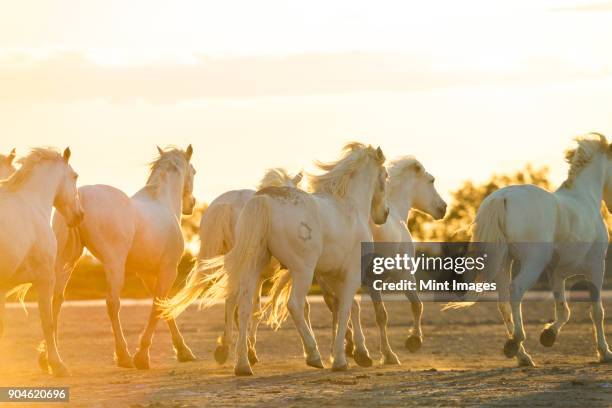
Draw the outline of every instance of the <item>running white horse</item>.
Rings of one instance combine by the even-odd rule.
[[[233,247],[235,239],[235,231],[237,220],[244,206],[255,194],[256,190],[247,189],[227,191],[212,201],[206,210],[201,220],[199,232],[200,244],[199,260],[207,259],[226,254]],[[279,187],[288,186],[297,188],[302,178],[301,172],[294,176],[290,176],[286,170],[281,168],[275,168],[267,171],[257,187],[257,190],[269,187]],[[223,335],[218,338],[218,345],[215,351],[215,360],[222,365],[227,359],[232,340],[231,338],[234,310],[225,309],[225,327]],[[258,361],[255,349],[256,333],[259,322],[259,308],[261,301],[261,289],[264,279],[260,279],[255,297],[255,309],[249,330],[249,359],[253,365]],[[271,276],[274,271],[281,266],[273,258],[267,267],[268,272],[263,275]]]
[[[412,156],[405,156],[391,162],[388,166],[387,198],[390,211],[386,223],[379,225],[369,221],[375,242],[396,243],[396,249],[389,252],[401,254],[405,253],[410,257],[414,257],[415,253],[412,237],[407,225],[408,214],[413,208],[428,214],[437,219],[443,218],[446,212],[446,204],[434,187],[434,177],[424,169],[423,165]],[[271,312],[267,322],[278,328],[287,315],[286,305],[291,283],[289,274],[283,271],[273,278],[270,301],[266,306],[266,310]],[[369,286],[380,335],[380,346],[383,364],[400,364],[399,359],[390,346],[387,334],[387,312],[379,293]],[[346,354],[353,356],[360,365],[368,365],[366,356],[361,351],[362,331],[359,318],[360,310],[358,301],[354,299],[351,318],[352,328],[348,328],[346,339]],[[416,291],[406,291],[406,296],[410,300],[414,326],[412,331],[405,343],[410,352],[416,352],[422,344],[421,322],[423,306]],[[390,271],[389,276],[396,280],[415,281],[415,276],[408,271]],[[338,300],[326,292],[325,287],[321,286],[327,306],[333,311]]]
[[[604,316],[601,294],[608,243],[608,233],[600,210],[603,198],[609,207],[612,203],[612,147],[602,134],[590,134],[576,139],[578,147],[565,153],[570,166],[567,179],[557,191],[551,193],[533,185],[516,185],[503,188],[489,195],[480,206],[473,225],[473,242],[495,243],[500,246],[502,255],[495,257],[495,261],[486,268],[485,281],[496,281],[500,299],[499,308],[506,326],[509,338],[504,347],[504,353],[509,358],[516,356],[519,366],[534,366],[533,360],[524,348],[525,335],[522,316],[521,303],[524,293],[532,287],[544,270],[548,271],[555,300],[555,321],[545,326],[540,339],[543,346],[552,346],[561,329],[569,319],[570,312],[565,295],[565,281],[569,276],[582,275],[590,283],[592,307],[591,316],[595,328],[597,348],[600,362],[612,362],[612,354],[605,339]],[[511,265],[514,260],[520,262],[520,273],[511,281]],[[452,308],[469,306],[474,303],[461,302],[448,305]]]
[[[76,186],[77,175],[68,163],[71,154],[68,148],[61,154],[53,150],[37,148],[24,158],[19,160],[21,167],[8,178],[0,182],[0,223],[4,232],[0,235],[0,337],[3,331],[4,304],[6,296],[16,293],[22,302],[30,286],[34,286],[38,295],[39,312],[46,346],[45,359],[49,364],[43,368],[58,376],[67,375],[68,371],[59,355],[53,329],[52,298],[55,279],[53,269],[55,263],[57,243],[50,225],[53,206],[62,214],[72,226],[76,226],[83,217]]]
[[[392,161],[388,167],[389,176],[387,198],[390,209],[390,213],[386,223],[379,225],[371,224],[374,242],[397,243],[397,248],[393,253],[404,254],[412,258],[416,255],[412,237],[407,225],[408,214],[412,208],[431,215],[435,219],[441,219],[445,216],[447,204],[440,196],[434,186],[435,179],[430,173],[426,172],[422,164],[413,157],[408,156]],[[384,364],[399,364],[399,360],[390,347],[386,331],[387,313],[379,293],[371,293],[377,323],[380,333],[380,346]],[[423,307],[416,290],[412,291],[408,290],[405,294],[411,304],[414,328],[404,344],[413,353],[421,347],[422,341],[421,322]],[[415,281],[415,275],[406,270],[392,271],[394,280],[404,280]],[[373,287],[369,286],[370,291],[374,291]]]
[[[79,190],[82,203],[87,215],[78,229],[69,229],[61,216],[53,217],[53,227],[58,238],[59,248],[56,269],[57,281],[54,297],[54,317],[56,328],[66,285],[72,271],[85,247],[103,263],[108,287],[107,308],[115,339],[115,352],[116,362],[119,367],[149,369],[149,351],[160,314],[154,300],[167,297],[177,275],[177,268],[184,249],[184,241],[180,225],[181,214],[191,214],[195,203],[192,193],[195,170],[190,163],[193,150],[190,145],[186,151],[174,148],[165,151],[159,148],[159,157],[151,163],[150,175],[145,186],[131,198],[121,191],[106,185],[83,186]],[[148,323],[140,338],[140,347],[133,359],[130,355],[120,322],[120,293],[124,283],[126,271],[132,271],[140,277],[154,298]],[[182,362],[195,360],[195,356],[185,343],[175,321],[171,319],[168,323],[177,359]]]
[[[301,337],[307,364],[314,367],[323,368],[316,340],[304,312],[307,293],[311,285],[315,270],[338,299],[336,332],[332,342],[333,370],[346,370],[348,366],[344,349],[344,340],[353,298],[361,282],[361,241],[371,241],[372,236],[369,224],[370,217],[378,224],[384,223],[389,213],[385,198],[386,172],[382,150],[358,143],[346,145],[342,157],[337,162],[317,165],[326,173],[311,177],[309,181],[312,194],[290,187],[272,187],[261,190],[246,204],[238,220],[235,245],[227,255],[200,262],[190,275],[184,288],[174,297],[162,305],[166,316],[176,316],[199,297],[204,307],[211,305],[218,299],[226,297],[227,301],[236,298],[238,302],[239,335],[236,350],[235,375],[253,375],[248,356],[248,322],[252,313],[255,291],[263,269],[273,256],[290,271],[293,284],[287,306]]]
[[[0,155],[0,181],[8,177],[15,172],[16,168],[12,165],[16,155],[15,149],[12,149],[8,156]]]

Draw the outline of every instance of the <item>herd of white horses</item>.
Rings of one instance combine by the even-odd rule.
[[[68,279],[86,247],[104,266],[108,291],[106,302],[114,336],[116,365],[148,369],[150,348],[158,320],[167,321],[176,355],[180,363],[196,359],[180,332],[175,318],[195,301],[204,309],[220,301],[225,301],[225,327],[214,356],[220,364],[227,360],[232,342],[234,325],[237,329],[235,375],[252,375],[252,365],[258,361],[255,345],[258,323],[264,318],[276,328],[290,315],[300,336],[308,366],[324,368],[312,326],[306,296],[314,280],[319,285],[332,315],[332,371],[347,370],[347,355],[360,366],[372,366],[360,321],[360,306],[355,296],[361,285],[361,242],[397,242],[397,250],[415,255],[407,220],[410,209],[417,209],[441,220],[446,214],[446,204],[434,187],[434,179],[412,155],[388,162],[381,149],[359,143],[349,143],[334,163],[317,163],[319,174],[307,174],[307,186],[302,188],[302,173],[293,177],[281,169],[268,170],[257,190],[227,191],[212,202],[205,212],[200,225],[201,248],[198,261],[177,294],[168,298],[184,248],[180,219],[192,213],[196,202],[192,194],[196,172],[191,160],[193,149],[159,149],[144,187],[131,197],[105,184],[77,187],[77,174],[69,163],[71,152],[37,148],[15,163],[15,150],[0,159],[0,337],[4,331],[3,317],[6,298],[13,295],[22,300],[31,285],[36,289],[43,336],[39,357],[40,368],[59,376],[69,373],[58,352],[58,321]],[[612,354],[606,341],[601,293],[609,235],[601,213],[601,201],[612,207],[612,146],[603,135],[592,133],[576,139],[576,147],[566,152],[569,169],[567,180],[553,193],[531,185],[517,185],[499,189],[484,200],[472,225],[472,241],[500,243],[506,250],[484,277],[498,284],[499,306],[509,337],[503,349],[507,357],[516,357],[518,365],[535,365],[524,347],[525,336],[521,308],[523,295],[546,269],[550,273],[555,302],[555,321],[544,328],[539,341],[550,347],[571,314],[565,296],[565,279],[580,274],[591,283],[592,318],[600,362],[612,362]],[[120,321],[120,294],[127,271],[137,273],[153,296],[150,315],[135,354],[130,354]],[[400,364],[387,338],[387,313],[380,297],[372,297],[380,338],[382,364]],[[406,340],[406,348],[415,353],[422,345],[421,316],[424,308],[416,291],[406,291],[415,324]],[[262,285],[267,278],[272,282],[268,303],[261,305]],[[564,245],[578,243],[581,250],[563,251]],[[471,301],[446,305],[450,308],[469,307]],[[512,280],[512,262],[518,262],[520,271]],[[514,243],[539,243],[535,246],[521,246]],[[409,272],[400,278],[415,280]]]

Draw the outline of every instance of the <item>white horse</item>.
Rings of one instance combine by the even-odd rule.
[[[407,225],[408,214],[413,208],[428,214],[437,219],[443,218],[446,212],[446,204],[434,187],[434,177],[426,171],[420,162],[410,155],[392,161],[387,167],[389,175],[387,183],[387,200],[389,207],[389,216],[384,224],[378,225],[370,221],[374,242],[397,243],[397,247],[393,252],[414,257],[415,253],[412,237]],[[287,315],[285,306],[287,302],[288,288],[291,284],[289,274],[284,271],[274,277],[270,301],[265,308],[271,313],[267,321],[277,328]],[[369,287],[380,335],[380,346],[383,364],[400,364],[398,357],[392,350],[389,343],[386,329],[388,319],[386,310],[379,293]],[[360,366],[368,366],[368,357],[363,351],[361,326],[359,316],[360,312],[359,301],[353,300],[351,319],[352,327],[347,330],[346,341],[347,355],[353,356]],[[406,348],[415,353],[422,344],[421,320],[423,307],[416,291],[406,291],[406,296],[410,300],[414,326],[410,336],[406,339]],[[392,279],[414,281],[416,277],[408,271],[390,271]],[[322,286],[325,302],[333,313],[337,300]]]
[[[578,146],[565,154],[570,167],[567,179],[556,192],[549,192],[532,185],[516,185],[503,188],[489,195],[480,206],[473,225],[473,241],[500,244],[503,255],[495,257],[494,263],[484,270],[488,281],[496,280],[500,298],[499,308],[508,332],[509,339],[504,346],[504,353],[509,358],[516,356],[519,366],[534,366],[534,362],[524,348],[525,335],[522,316],[521,303],[524,293],[532,287],[544,270],[548,271],[555,300],[555,321],[545,326],[540,339],[543,346],[552,346],[561,329],[569,319],[570,312],[565,295],[565,280],[570,276],[581,275],[591,283],[592,319],[595,328],[597,348],[600,362],[612,362],[612,355],[605,338],[603,309],[600,294],[604,276],[608,237],[607,229],[600,211],[603,197],[609,207],[612,203],[612,147],[603,135],[591,134],[576,139]],[[520,262],[520,273],[511,281],[511,265],[514,260]],[[469,306],[474,303],[459,303],[450,304],[452,308]]]
[[[181,214],[191,214],[195,203],[192,193],[195,170],[190,163],[193,150],[190,145],[186,151],[174,148],[164,151],[158,147],[159,157],[152,162],[150,175],[144,188],[131,197],[119,190],[105,185],[84,186],[79,189],[81,200],[87,216],[78,229],[68,229],[62,217],[54,217],[53,226],[58,239],[59,247],[56,269],[57,280],[54,298],[54,319],[56,324],[64,297],[65,288],[71,273],[85,246],[103,264],[108,286],[107,309],[114,335],[116,364],[120,367],[145,369],[149,368],[149,350],[160,313],[154,301],[167,296],[177,276],[177,268],[184,249],[184,241],[180,225]],[[141,278],[154,299],[148,323],[140,338],[140,347],[133,359],[130,355],[119,319],[120,303],[120,293],[123,286],[126,271],[133,271]],[[174,320],[167,320],[177,359],[182,362],[195,360],[195,356],[187,346]]]
[[[0,182],[0,222],[3,232],[0,236],[0,336],[3,331],[3,321],[5,297],[16,293],[22,302],[28,290],[33,285],[37,291],[40,318],[46,346],[45,359],[49,364],[43,368],[58,376],[67,375],[68,371],[59,355],[53,329],[52,306],[52,297],[55,278],[53,271],[56,255],[57,243],[50,225],[53,206],[65,217],[72,226],[77,226],[83,217],[83,211],[80,205],[76,184],[77,175],[68,162],[71,154],[68,148],[61,154],[53,150],[38,148],[19,161],[21,167],[8,178]]]
[[[227,191],[212,201],[206,210],[201,220],[199,232],[200,244],[199,260],[208,259],[225,254],[230,251],[234,244],[235,238],[235,231],[237,220],[244,206],[255,194],[256,190],[247,189]],[[285,186],[298,187],[302,177],[302,172],[292,177],[285,169],[275,168],[267,171],[257,187],[258,191],[267,187],[281,187]],[[216,361],[222,365],[227,359],[231,342],[231,335],[234,311],[225,309],[225,327],[223,335],[218,338],[218,345],[214,354]],[[255,309],[249,330],[249,359],[253,365],[258,361],[255,349],[256,333],[259,322],[259,310],[261,302],[261,288],[264,280],[260,279],[255,297]],[[280,265],[273,258],[267,268],[268,272],[263,274],[270,276]]]
[[[293,284],[287,306],[301,337],[307,364],[314,367],[323,368],[316,340],[304,312],[307,293],[311,285],[315,270],[326,285],[339,300],[336,329],[333,341],[333,371],[348,369],[344,348],[344,340],[353,298],[360,285],[361,277],[360,259],[361,243],[372,239],[369,223],[370,216],[376,223],[384,223],[389,212],[385,198],[386,172],[382,150],[352,142],[345,147],[342,158],[336,162],[327,164],[318,163],[324,174],[310,177],[309,182],[312,194],[290,187],[273,187],[260,190],[245,206],[238,220],[235,245],[227,255],[202,262],[192,271],[184,288],[173,298],[162,305],[166,316],[173,316],[181,312],[195,299],[201,298],[204,306],[210,305],[217,299],[225,297],[227,302],[238,300],[239,335],[237,345],[235,375],[252,375],[248,354],[247,336],[248,322],[252,312],[254,294],[263,268],[273,256],[290,271]]]
[[[386,223],[379,225],[370,223],[375,242],[396,243],[396,249],[392,253],[405,254],[412,259],[415,255],[413,240],[407,225],[408,214],[412,208],[419,210],[430,215],[435,219],[442,219],[445,215],[447,206],[434,187],[435,178],[413,157],[408,156],[392,161],[388,167],[389,177],[387,188],[387,196],[390,212]],[[384,364],[400,364],[398,357],[392,350],[389,344],[386,329],[388,319],[384,304],[380,295],[369,284],[369,289],[375,311],[376,321],[379,328],[382,359]],[[410,300],[414,327],[405,344],[406,348],[411,352],[415,352],[421,347],[422,341],[421,322],[423,307],[416,290],[406,290],[405,295]],[[406,270],[396,271],[389,271],[391,277],[395,280],[402,280],[415,281],[415,275]]]
[[[8,177],[15,172],[16,168],[12,165],[16,155],[15,149],[12,149],[8,156],[0,155],[0,181]]]

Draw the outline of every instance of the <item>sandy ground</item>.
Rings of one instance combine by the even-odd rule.
[[[250,378],[234,378],[231,364],[218,366],[212,357],[216,338],[222,327],[222,308],[217,306],[205,313],[190,309],[179,320],[185,339],[201,360],[193,363],[178,363],[174,360],[169,333],[165,325],[160,325],[152,348],[151,369],[147,371],[115,368],[113,362],[113,344],[105,309],[99,305],[65,308],[61,321],[60,342],[61,352],[72,373],[68,378],[53,378],[38,370],[35,348],[41,335],[36,308],[31,310],[28,318],[20,309],[7,309],[7,331],[0,343],[0,386],[69,386],[72,406],[109,407],[257,406],[275,407],[308,406],[577,406],[585,407],[612,406],[612,364],[597,364],[592,327],[585,302],[572,304],[572,317],[553,348],[545,348],[538,343],[540,330],[553,314],[551,301],[535,301],[526,303],[524,312],[528,339],[526,345],[538,368],[516,368],[514,360],[506,359],[502,353],[505,334],[494,303],[483,303],[463,311],[439,312],[440,304],[425,304],[423,348],[413,355],[402,347],[411,322],[408,304],[401,302],[388,302],[391,344],[402,362],[401,366],[385,367],[376,362],[373,368],[359,368],[353,362],[349,371],[340,374],[305,366],[298,336],[291,322],[277,332],[261,327],[258,342],[260,363],[255,366],[255,376]],[[130,305],[121,310],[127,338],[133,353],[149,309],[141,305]],[[329,357],[330,331],[330,315],[318,301],[312,307],[312,320],[323,357]],[[370,352],[375,361],[379,359],[377,330],[369,301],[363,300],[363,319]],[[612,320],[607,318],[607,337],[612,342]],[[612,301],[607,300],[606,309],[612,316]],[[23,407],[29,404],[19,403],[12,406]]]

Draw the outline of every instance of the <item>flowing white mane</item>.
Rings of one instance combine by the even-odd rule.
[[[12,191],[17,190],[24,182],[28,180],[35,168],[41,163],[47,161],[58,161],[63,160],[62,156],[59,152],[52,148],[35,148],[27,155],[16,162],[22,166],[5,180],[0,181],[0,188]]]
[[[267,187],[281,187],[286,186],[292,184],[293,178],[286,169],[278,167],[276,168],[268,169],[263,177],[257,186],[257,191]]]
[[[605,136],[598,133],[591,133],[584,136],[577,137],[575,140],[577,144],[576,148],[567,150],[565,154],[565,159],[570,165],[567,178],[561,187],[570,188],[579,173],[592,159],[597,153],[601,152],[611,154],[610,150],[610,146]]]
[[[390,162],[387,167],[388,172],[389,176],[389,187],[392,188],[396,187],[401,181],[405,174],[410,171],[417,173],[424,171],[424,168],[420,162],[413,156],[402,156]]]
[[[172,147],[166,150],[150,163],[150,173],[145,186],[146,190],[152,195],[156,195],[164,179],[164,175],[170,172],[175,171],[184,174],[186,170],[188,162],[185,151],[174,147]]]
[[[334,196],[341,198],[346,195],[348,186],[351,179],[354,175],[356,170],[361,167],[366,160],[374,160],[377,164],[382,165],[385,160],[384,156],[377,153],[377,149],[371,146],[356,142],[352,142],[345,145],[343,149],[342,157],[337,161],[328,163],[316,162],[316,166],[326,172],[320,175],[307,174],[308,178],[309,190],[312,192],[319,192],[328,193]]]

